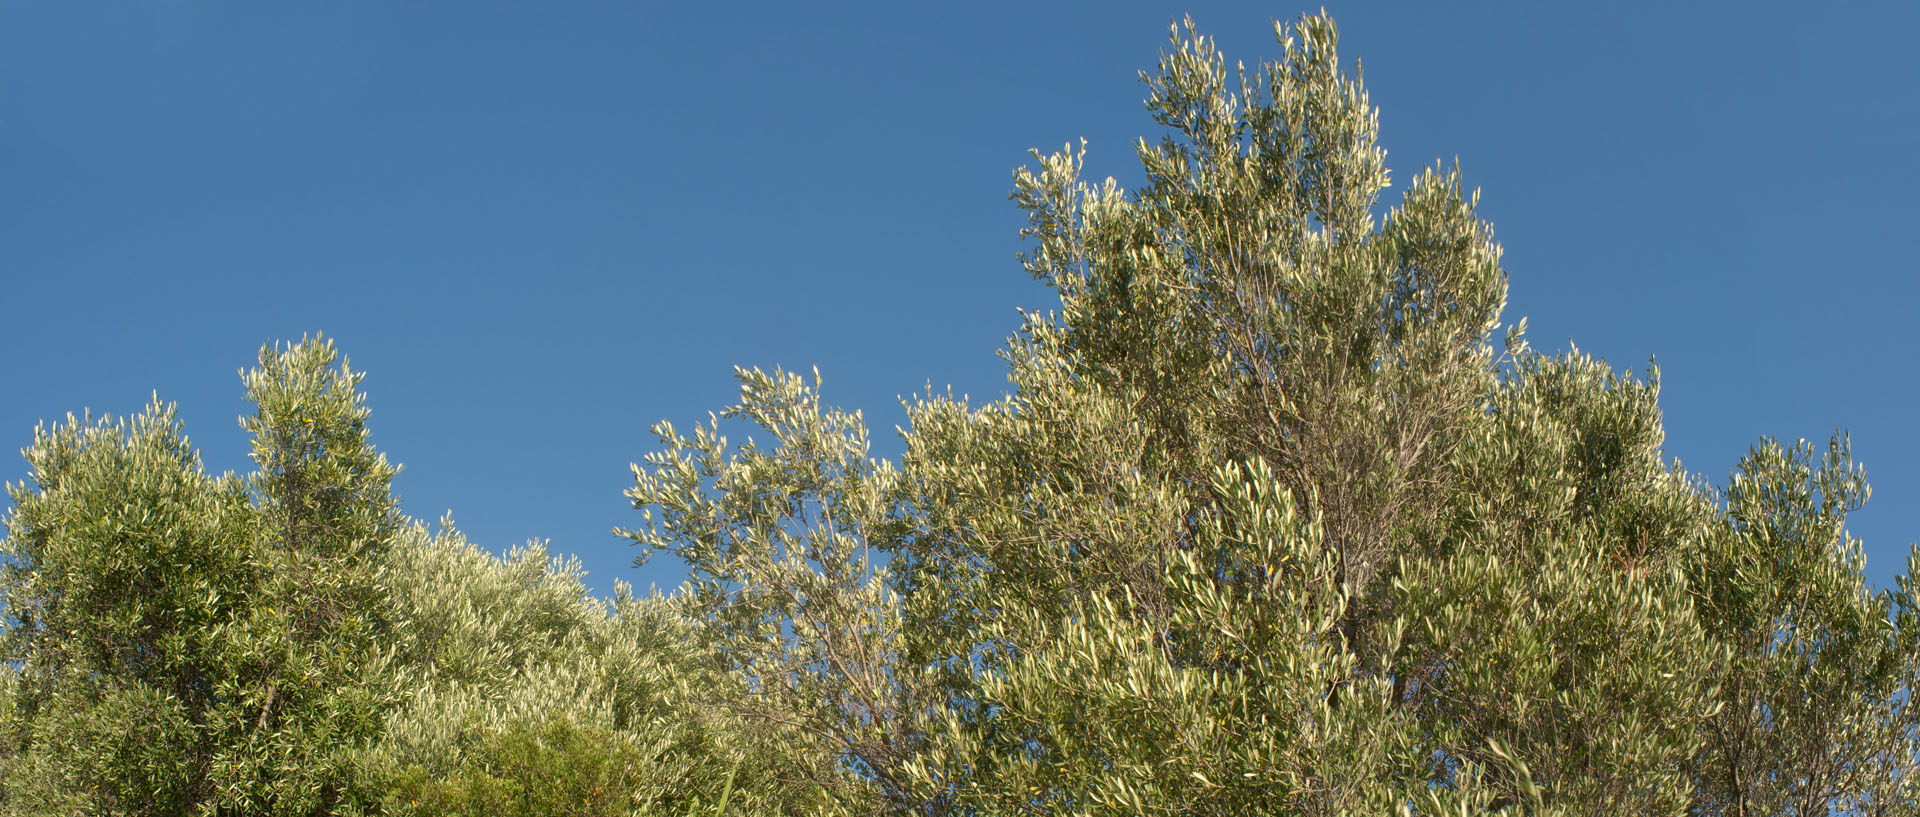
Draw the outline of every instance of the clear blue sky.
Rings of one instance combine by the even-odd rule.
[[[732,399],[731,365],[821,367],[828,401],[867,411],[881,455],[897,453],[898,398],[933,386],[988,397],[1007,388],[996,350],[1017,325],[1016,307],[1048,308],[1051,298],[1015,264],[1020,216],[1005,198],[1025,151],[1087,138],[1089,173],[1138,182],[1131,142],[1152,130],[1135,72],[1153,65],[1171,18],[1188,13],[1237,60],[1276,56],[1267,21],[1319,7],[1217,2],[862,4],[73,2],[0,0],[0,450],[24,447],[36,421],[74,411],[137,412],[153,391],[174,402],[212,469],[247,469],[239,370],[264,342],[324,330],[366,371],[375,442],[407,468],[396,484],[407,512],[431,520],[449,508],[471,537],[496,549],[537,536],[582,559],[602,592],[617,578],[671,589],[684,575],[670,558],[636,571],[613,526],[637,521],[622,494],[659,418],[688,424]],[[1822,439],[1845,426],[1876,490],[1851,528],[1868,543],[1871,579],[1888,585],[1920,529],[1920,423],[1914,422],[1920,143],[1920,4],[1607,4],[1334,4],[1345,58],[1363,60],[1396,178],[1457,155],[1508,253],[1511,322],[1528,315],[1536,347],[1564,350],[1569,339],[1621,366],[1662,365],[1669,453],[1720,483],[1761,434]]]

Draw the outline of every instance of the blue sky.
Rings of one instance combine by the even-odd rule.
[[[135,413],[153,391],[174,402],[212,469],[247,469],[238,372],[264,342],[326,331],[365,372],[376,443],[407,468],[395,485],[409,514],[431,519],[450,509],[469,536],[496,549],[537,536],[582,559],[603,593],[615,578],[671,589],[684,575],[670,558],[636,571],[613,527],[638,521],[624,497],[630,463],[656,447],[647,427],[663,417],[687,426],[734,397],[733,364],[822,369],[828,401],[867,412],[880,455],[898,452],[899,398],[936,386],[987,398],[1007,389],[997,350],[1017,325],[1016,307],[1047,308],[1051,298],[1017,266],[1019,214],[1005,198],[1026,151],[1087,138],[1089,174],[1137,182],[1132,140],[1154,133],[1135,72],[1152,66],[1172,17],[1188,14],[1236,60],[1277,56],[1268,23],[1319,7],[1220,2],[859,4],[53,2],[0,0],[0,450],[25,446],[35,422],[80,410]],[[1345,58],[1363,60],[1396,179],[1456,155],[1507,252],[1510,323],[1527,315],[1536,347],[1563,350],[1570,341],[1623,367],[1662,366],[1669,453],[1718,482],[1759,435],[1817,439],[1846,427],[1876,491],[1852,521],[1876,584],[1888,585],[1920,530],[1920,427],[1916,427],[1916,220],[1920,3],[1870,4],[1333,4]]]

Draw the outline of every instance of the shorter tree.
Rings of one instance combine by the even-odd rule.
[[[1913,699],[1920,676],[1920,608],[1913,578],[1920,563],[1920,547],[1914,550],[1895,588],[1875,594],[1865,585],[1863,548],[1844,528],[1845,516],[1865,503],[1870,491],[1844,436],[1836,435],[1822,453],[1803,439],[1790,446],[1763,439],[1739,464],[1724,499],[1724,512],[1690,574],[1707,631],[1728,656],[1716,667],[1719,692],[1695,765],[1696,813],[1733,815],[1920,814],[1920,706]]]
[[[365,803],[352,786],[353,752],[378,730],[393,693],[370,681],[386,672],[377,641],[389,626],[377,577],[399,519],[387,487],[394,470],[369,444],[358,375],[340,361],[330,341],[317,338],[282,348],[266,347],[244,379],[256,412],[241,423],[253,436],[258,473],[247,479],[206,474],[170,406],[155,402],[133,421],[76,419],[37,432],[27,454],[29,481],[8,487],[15,506],[6,523],[0,593],[7,606],[6,656],[15,666],[8,683],[6,779],[0,781],[8,807],[35,808],[30,799],[109,813],[183,815],[210,809],[272,814],[354,811]]]
[[[81,418],[38,430],[27,452],[29,482],[7,486],[15,506],[7,518],[0,583],[8,618],[4,644],[9,665],[6,775],[0,786],[9,813],[55,812],[85,803],[92,809],[137,814],[186,814],[212,793],[211,765],[235,720],[243,717],[229,691],[244,681],[229,665],[233,631],[247,623],[263,571],[247,549],[254,515],[241,480],[205,474],[170,406],[156,401],[133,421]]]
[[[695,631],[659,597],[637,598],[622,583],[610,604],[589,596],[578,561],[552,558],[543,545],[529,545],[497,558],[470,544],[444,519],[435,535],[417,526],[399,538],[390,574],[398,656],[392,686],[406,691],[406,700],[387,720],[382,737],[366,752],[365,772],[388,814],[586,815],[669,814],[819,814],[827,805],[793,760],[792,747],[773,743],[731,717],[724,702],[744,692],[736,679],[718,671]]]

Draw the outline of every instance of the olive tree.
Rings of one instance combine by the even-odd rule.
[[[385,658],[377,643],[389,626],[377,577],[399,519],[387,486],[395,469],[370,445],[358,377],[323,338],[261,350],[259,366],[242,374],[256,413],[243,419],[259,471],[248,477],[207,474],[170,406],[156,402],[133,420],[78,418],[37,430],[27,454],[29,480],[9,486],[15,509],[6,519],[5,567],[0,579],[8,616],[5,641],[9,662],[5,796],[9,807],[164,815],[204,812],[309,814],[357,810],[361,801],[351,785],[354,747],[376,731],[392,693],[367,680],[379,674]]]
[[[844,776],[834,784],[848,806],[922,814],[1362,813],[1913,813],[1917,618],[1910,584],[1874,598],[1840,520],[1865,494],[1840,448],[1816,469],[1804,449],[1762,444],[1724,494],[1664,455],[1656,369],[1638,378],[1577,350],[1553,356],[1530,348],[1522,322],[1497,339],[1507,284],[1497,245],[1457,167],[1411,173],[1392,207],[1381,200],[1394,185],[1364,85],[1340,63],[1333,21],[1319,14],[1276,29],[1281,58],[1234,72],[1210,40],[1178,24],[1156,71],[1145,72],[1148,110],[1166,137],[1136,145],[1146,182],[1135,192],[1084,179],[1085,148],[1044,156],[1015,174],[1013,199],[1028,215],[1026,270],[1059,293],[1058,310],[1031,314],[1007,351],[1013,393],[981,406],[939,395],[911,401],[901,465],[870,458],[860,415],[822,408],[817,393],[792,376],[743,371],[742,403],[721,414],[754,422],[771,440],[730,447],[716,420],[687,437],[668,427],[630,494],[649,522],[633,539],[686,557],[697,576],[687,608],[754,693],[737,708],[817,736]]]

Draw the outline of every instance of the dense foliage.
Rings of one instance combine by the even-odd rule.
[[[1133,193],[1083,180],[1084,151],[1042,156],[1015,176],[1014,200],[1029,216],[1027,270],[1059,293],[1059,310],[1030,315],[1006,351],[1013,391],[983,406],[937,394],[912,401],[899,462],[872,458],[862,416],[822,406],[819,376],[740,370],[740,401],[688,432],[660,423],[661,448],[634,467],[635,544],[686,559],[693,579],[672,597],[593,599],[576,565],[535,544],[498,556],[400,514],[388,487],[396,469],[370,446],[359,379],[324,338],[264,350],[246,377],[255,474],[208,475],[167,404],[129,420],[76,418],[36,431],[2,544],[6,666],[0,672],[0,811],[10,814],[216,815],[1039,814],[1920,814],[1920,614],[1911,582],[1872,593],[1844,519],[1869,493],[1843,436],[1822,446],[1761,440],[1719,489],[1664,457],[1657,369],[1637,378],[1578,351],[1545,355],[1499,323],[1507,288],[1499,250],[1456,169],[1423,170],[1383,209],[1391,180],[1366,91],[1339,64],[1333,22],[1318,15],[1277,30],[1281,59],[1233,73],[1209,40],[1181,26],[1148,83],[1148,107],[1167,137],[1137,146],[1147,182]]]

